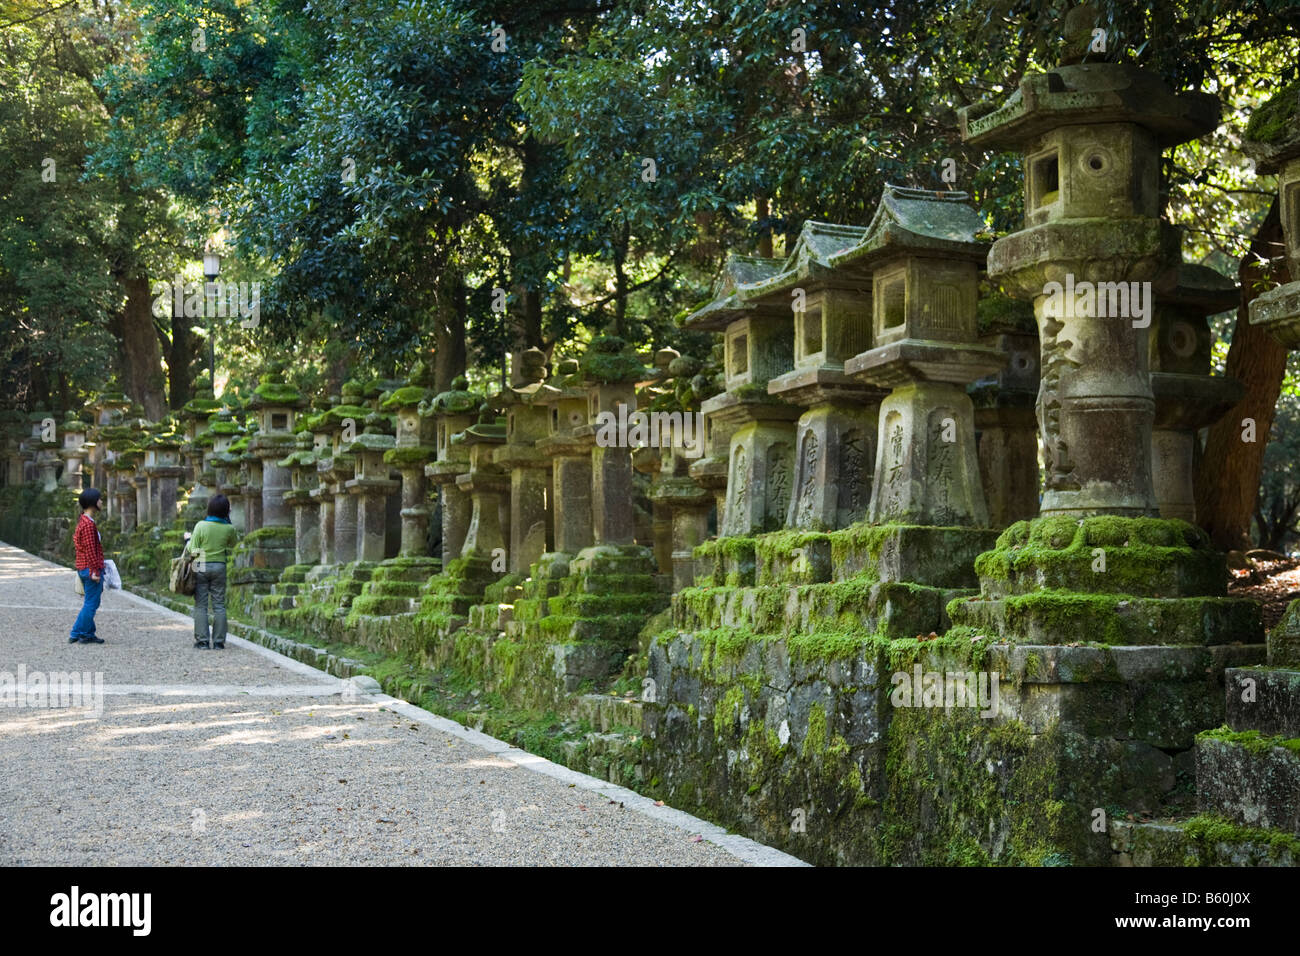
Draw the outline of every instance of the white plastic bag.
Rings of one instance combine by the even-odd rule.
[[[116,565],[114,561],[110,559],[104,559],[103,579],[106,589],[122,589],[122,580]]]

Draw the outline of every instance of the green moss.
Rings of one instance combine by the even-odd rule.
[[[1295,116],[1300,103],[1300,78],[1278,90],[1275,94],[1252,113],[1246,127],[1244,138],[1249,141],[1275,146],[1284,143],[1296,131],[1291,121]]]
[[[1289,852],[1295,858],[1300,859],[1300,839],[1282,831],[1242,826],[1222,817],[1210,814],[1203,814],[1186,821],[1182,826],[1183,832],[1212,858],[1214,849],[1221,844],[1251,844],[1268,848],[1271,855],[1275,856],[1283,852]]]
[[[381,403],[381,408],[390,409],[419,406],[418,405],[432,396],[429,389],[419,386],[412,385],[402,387],[395,390]]]
[[[1036,865],[1073,859],[1066,804],[1057,796],[1056,728],[1034,736],[1022,723],[988,721],[968,712],[939,713],[916,708],[895,711],[888,734],[885,771],[889,786],[883,807],[882,850],[884,863],[920,865]]]
[[[298,389],[292,385],[281,382],[263,382],[256,387],[253,394],[260,400],[260,404],[267,405],[292,405],[301,400],[302,396]]]
[[[432,461],[436,456],[436,449],[431,446],[409,446],[405,447],[394,447],[384,453],[384,463],[400,467],[422,465]]]
[[[1233,731],[1225,725],[1218,728],[1201,732],[1197,735],[1197,739],[1211,739],[1241,747],[1249,753],[1257,755],[1267,753],[1276,748],[1282,748],[1300,756],[1300,738],[1288,738],[1281,736],[1270,736],[1261,734],[1258,730]]]
[[[715,708],[714,717],[714,723],[715,733],[720,737],[726,736],[739,723],[745,697],[743,687],[739,685],[732,685],[726,692]]]
[[[828,731],[826,710],[819,704],[813,704],[809,711],[807,732],[802,743],[800,754],[803,758],[824,753],[828,746]]]
[[[984,582],[1002,582],[1006,588],[1031,591],[1046,588],[1159,597],[1195,595],[1221,596],[1226,593],[1227,576],[1223,557],[1215,551],[1203,530],[1178,519],[1096,516],[1080,520],[1066,516],[1053,516],[1015,523],[1000,535],[994,549],[978,556],[974,568]]]
[[[978,331],[982,333],[1002,331],[1036,333],[1036,324],[1032,305],[1029,301],[1017,299],[1000,292],[994,291],[979,297],[976,310]]]

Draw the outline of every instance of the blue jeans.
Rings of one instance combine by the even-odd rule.
[[[83,638],[96,636],[96,628],[94,616],[100,605],[103,588],[103,581],[102,572],[98,581],[92,581],[90,577],[90,571],[86,569],[76,571],[84,587],[84,597],[83,604],[70,633],[70,640],[79,640]]]

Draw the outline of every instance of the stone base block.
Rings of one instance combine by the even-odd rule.
[[[991,600],[979,595],[955,600],[946,611],[953,622],[999,640],[1035,644],[1097,643],[1115,645],[1263,644],[1264,636],[1257,603],[1249,600],[1212,597],[1167,599],[1129,597],[1121,594],[1085,594],[1063,591],[1044,591]]]
[[[1265,735],[1300,738],[1300,668],[1251,667],[1230,669],[1225,673],[1226,696],[1226,723],[1234,731],[1256,730]]]
[[[1221,596],[1226,593],[1227,574],[1224,556],[1214,549],[1207,535],[1198,527],[1177,519],[1098,517],[1083,518],[1053,516],[1015,523],[998,537],[994,549],[978,557],[975,563],[984,595],[995,598],[1050,589],[1156,597]]]
[[[1237,732],[1224,729],[1199,734],[1196,743],[1196,779],[1199,809],[1203,812],[1219,814],[1240,825],[1281,830],[1300,837],[1300,739],[1264,736],[1255,731]]]

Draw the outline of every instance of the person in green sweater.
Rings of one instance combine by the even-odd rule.
[[[227,563],[238,536],[229,519],[230,503],[226,496],[217,493],[209,500],[206,517],[197,523],[186,544],[184,551],[195,555],[194,567],[196,579],[194,622],[195,649],[224,649],[227,632],[226,595]],[[209,635],[209,598],[211,602],[212,627]]]

